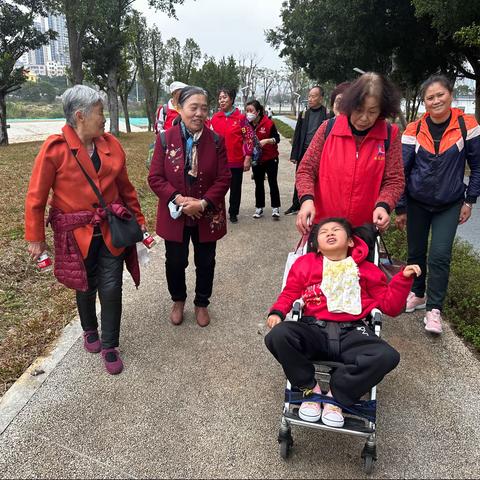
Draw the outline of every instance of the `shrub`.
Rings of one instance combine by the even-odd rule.
[[[461,336],[480,352],[480,256],[468,242],[456,239],[454,243],[447,296],[444,306],[444,313],[446,317],[460,336]],[[407,246],[406,233],[395,229],[391,229],[383,236],[389,252],[392,256],[401,260],[407,260]]]
[[[294,133],[294,129],[285,123],[275,118],[274,122],[276,126],[279,133],[286,138],[290,140],[292,139]]]

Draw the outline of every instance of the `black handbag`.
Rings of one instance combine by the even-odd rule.
[[[143,233],[133,213],[125,207],[128,213],[128,215],[123,218],[115,214],[111,209],[107,207],[105,200],[99,190],[78,159],[74,150],[71,150],[72,153],[96,195],[102,208],[106,211],[107,219],[110,230],[112,243],[115,248],[123,248],[131,246],[143,240]]]
[[[391,255],[389,253],[382,235],[379,235],[383,249],[380,253],[379,262],[379,267],[386,276],[389,283],[394,275],[398,274],[406,265],[406,262],[401,261],[396,259],[392,259]]]

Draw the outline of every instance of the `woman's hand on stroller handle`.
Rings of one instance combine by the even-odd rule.
[[[296,224],[297,229],[302,235],[306,235],[311,229],[316,212],[313,200],[308,199],[308,200],[303,201],[300,210],[297,215]]]

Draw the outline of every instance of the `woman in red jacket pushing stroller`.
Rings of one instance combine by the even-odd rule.
[[[312,233],[314,251],[299,258],[291,267],[285,287],[270,311],[266,324],[272,329],[265,339],[266,346],[279,362],[291,384],[303,390],[320,394],[321,390],[315,378],[314,360],[326,360],[342,362],[342,366],[335,369],[331,376],[329,396],[345,406],[351,406],[383,378],[389,372],[395,368],[399,361],[399,353],[375,334],[363,320],[375,308],[379,308],[388,315],[395,316],[402,313],[414,276],[421,273],[418,265],[409,265],[387,284],[385,276],[377,266],[365,260],[368,254],[368,246],[359,238],[354,236],[350,223],[343,218],[327,218],[315,226]],[[320,403],[306,400],[300,405],[299,417],[306,421],[316,422],[321,418],[323,423],[333,427],[342,427],[344,423],[341,407],[328,403],[324,403],[323,414]],[[282,322],[296,300],[301,297],[304,302],[304,312],[299,322]]]

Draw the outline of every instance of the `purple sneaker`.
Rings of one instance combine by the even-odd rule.
[[[101,350],[101,343],[99,339],[98,330],[97,329],[93,330],[83,331],[84,343],[84,348],[90,353],[99,353]]]
[[[119,353],[116,348],[109,348],[101,350],[106,370],[109,374],[114,375],[121,373],[123,369],[123,363],[120,357]]]

